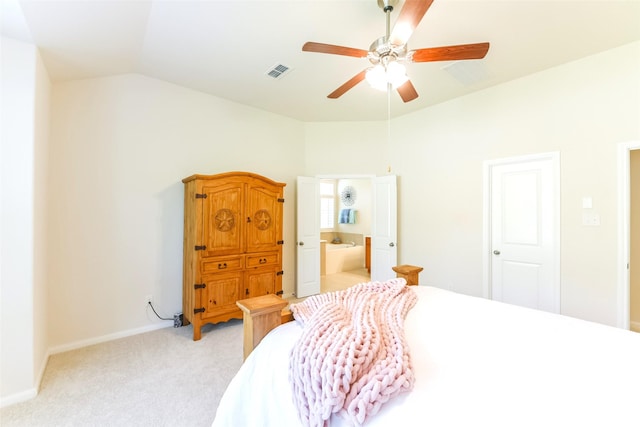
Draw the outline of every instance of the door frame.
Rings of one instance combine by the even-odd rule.
[[[630,151],[640,149],[640,141],[629,141],[618,144],[618,181],[617,185],[618,189],[618,283],[617,290],[618,294],[617,325],[620,328],[630,330],[630,277],[629,273],[630,251]]]
[[[337,180],[342,179],[365,179],[370,180],[373,184],[376,178],[379,178],[379,176],[372,174],[317,174],[312,177],[319,180],[326,179],[333,179]],[[375,207],[372,199],[372,205],[371,207],[374,211]],[[296,260],[296,271],[298,268],[298,260]],[[396,251],[397,249],[397,241],[394,244],[396,245]],[[397,208],[397,197],[396,199],[396,210]],[[372,187],[372,192],[376,190]],[[396,185],[396,193],[397,191],[397,183]],[[397,225],[396,227],[396,235],[397,233]],[[372,273],[374,267],[372,265]],[[397,239],[397,234],[396,236],[396,241]],[[296,239],[298,238],[296,235]]]
[[[560,273],[560,236],[560,214],[561,210],[560,203],[560,152],[542,153],[483,161],[483,253],[482,257],[483,267],[483,298],[492,299],[491,285],[492,269],[491,245],[492,247],[491,212],[492,201],[491,196],[492,173],[494,167],[517,163],[524,163],[542,160],[551,160],[552,164],[554,195],[553,231],[554,238],[553,253],[554,263],[552,274],[554,282],[554,300],[553,304],[557,313],[561,312]]]

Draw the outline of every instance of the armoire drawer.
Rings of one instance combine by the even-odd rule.
[[[228,271],[232,271],[239,270],[243,269],[243,256],[230,256],[228,257],[220,257],[204,259],[202,261],[202,273],[206,273]]]
[[[280,264],[280,252],[265,252],[267,253],[252,254],[246,256],[246,267],[249,268]]]

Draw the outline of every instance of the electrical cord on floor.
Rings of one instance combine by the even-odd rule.
[[[149,306],[150,306],[157,317],[161,320],[173,320],[175,319],[165,318],[161,317],[156,311],[151,302],[152,301],[148,301]]]

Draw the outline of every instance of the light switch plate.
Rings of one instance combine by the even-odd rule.
[[[599,214],[591,213],[583,213],[582,221],[582,225],[587,226],[600,226],[600,218]]]

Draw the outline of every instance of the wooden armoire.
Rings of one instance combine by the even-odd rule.
[[[183,325],[193,324],[193,340],[200,340],[202,324],[222,322],[234,318],[242,319],[242,312],[236,304],[238,300],[269,294],[282,295],[282,268],[284,183],[279,183],[257,174],[245,172],[229,172],[213,175],[193,175],[182,180],[184,184],[183,306]]]

